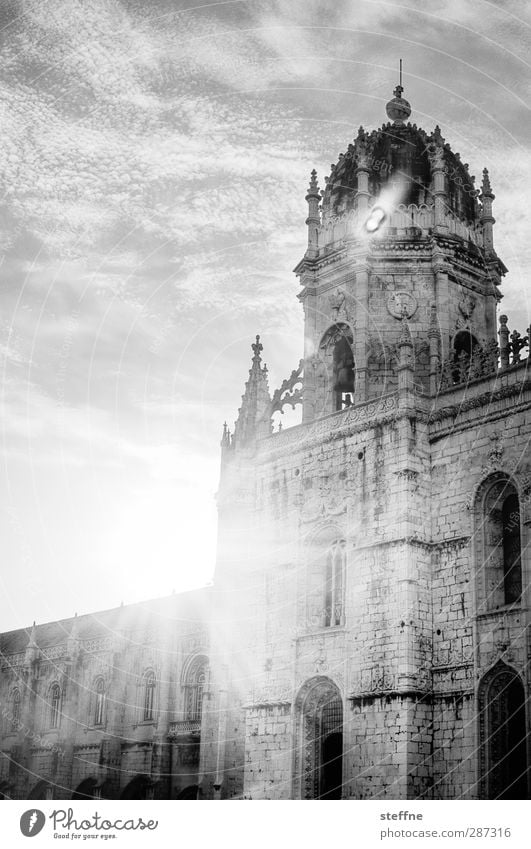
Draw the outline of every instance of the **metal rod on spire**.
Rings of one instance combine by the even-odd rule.
[[[400,59],[400,85],[402,88],[402,59]]]

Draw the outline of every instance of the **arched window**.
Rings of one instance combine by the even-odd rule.
[[[353,349],[353,335],[349,326],[343,323],[339,323],[330,327],[323,336],[320,345],[321,354],[326,367],[326,371],[331,381],[333,400],[330,406],[335,412],[351,405],[354,400],[355,368]],[[329,393],[326,389],[326,396],[329,397]]]
[[[525,712],[525,691],[521,680],[514,670],[502,663],[498,663],[485,677],[479,686],[480,764],[480,794],[482,798],[519,800],[528,799],[528,767],[526,746],[527,736]]]
[[[324,598],[324,623],[325,627],[342,625],[344,620],[344,584],[346,549],[345,540],[337,540],[329,547],[326,557],[326,564]]]
[[[103,724],[105,708],[105,683],[104,678],[100,677],[96,679],[94,690],[94,725],[98,726]]]
[[[452,373],[453,383],[460,384],[474,378],[476,376],[473,372],[472,367],[473,359],[475,352],[479,351],[479,344],[476,338],[468,330],[464,330],[457,333],[453,342],[453,362]]]
[[[502,507],[502,535],[505,603],[510,604],[516,602],[521,598],[522,588],[520,512],[518,496],[514,491],[504,499]]]
[[[296,701],[295,707],[298,726],[298,742],[295,761],[295,796],[304,799],[342,799],[343,747],[343,707],[341,695],[336,685],[326,678],[317,678],[310,681],[304,686]]]
[[[19,726],[21,709],[21,694],[19,689],[15,688],[12,693],[11,716],[11,731],[17,731]]]
[[[143,677],[143,721],[150,721],[154,719],[155,701],[156,678],[153,670],[148,670]]]
[[[198,657],[192,664],[189,669],[186,679],[185,688],[185,719],[196,722],[201,720],[204,693],[207,680],[207,670],[208,666],[206,658],[202,657]]]
[[[522,591],[521,540],[520,508],[517,491],[511,481],[503,476],[498,476],[487,488],[477,518],[479,522],[478,547],[480,578],[478,585],[480,593],[479,604],[479,613],[520,602]]]
[[[352,336],[341,332],[334,346],[333,356],[334,382],[333,386],[335,395],[335,410],[341,410],[344,406],[349,406],[353,403],[354,383],[354,359],[352,349]]]
[[[306,611],[307,627],[311,629],[319,629],[343,625],[345,620],[344,605],[346,574],[346,543],[344,539],[332,536],[331,528],[317,535],[310,545],[307,564],[306,589]]]
[[[50,689],[50,728],[59,728],[61,712],[61,691],[59,683],[54,683]]]

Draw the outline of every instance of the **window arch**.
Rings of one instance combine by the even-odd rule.
[[[18,687],[13,690],[11,700],[11,731],[18,731],[21,714],[21,693]]]
[[[295,704],[298,743],[296,752],[294,782],[295,797],[306,799],[342,799],[343,751],[343,703],[339,689],[332,681],[324,677],[319,677],[306,683],[297,697]]]
[[[203,700],[207,682],[208,668],[208,660],[203,656],[199,656],[194,659],[190,665],[186,674],[184,690],[184,709],[185,719],[195,722],[201,721],[202,713]]]
[[[103,725],[105,713],[106,691],[104,678],[100,676],[96,680],[94,686],[94,713],[93,717],[94,725],[97,726]]]
[[[60,723],[61,713],[61,689],[59,684],[56,682],[51,685],[49,696],[50,716],[50,728],[58,728]]]
[[[143,721],[150,721],[154,719],[155,709],[156,678],[154,670],[149,670],[144,673],[142,683],[143,705]]]
[[[478,611],[483,612],[519,602],[522,594],[521,530],[519,497],[515,485],[505,475],[498,475],[485,484],[477,513],[477,543],[479,579],[478,584]]]

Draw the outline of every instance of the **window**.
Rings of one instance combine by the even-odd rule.
[[[353,401],[354,385],[354,359],[351,346],[352,342],[352,336],[341,334],[335,344],[333,356],[334,374],[335,409],[340,410],[347,406],[351,405]]]
[[[11,725],[11,731],[17,731],[19,726],[20,719],[21,705],[21,694],[19,689],[15,688],[12,695]]]
[[[452,381],[455,384],[460,384],[480,375],[475,375],[472,368],[473,364],[474,356],[478,354],[480,350],[478,340],[467,330],[457,332],[453,344]]]
[[[354,402],[355,366],[353,351],[353,334],[351,329],[347,324],[339,323],[331,326],[324,334],[319,346],[320,354],[325,365],[324,385],[318,391],[323,393],[321,400],[324,406],[323,412],[337,411],[349,406]]]
[[[520,521],[520,513],[518,497],[515,493],[511,493],[504,501],[502,507],[502,529],[504,597],[506,605],[516,602],[520,599],[522,591]]]
[[[478,586],[480,594],[479,600],[479,612],[484,612],[519,602],[522,594],[521,537],[520,509],[518,495],[512,482],[500,474],[488,487],[477,516],[479,524],[478,547],[478,568],[482,574]]]
[[[155,673],[151,670],[146,672],[143,679],[143,691],[144,695],[143,712],[143,721],[150,721],[154,719],[155,692],[156,682]]]
[[[341,626],[345,622],[344,606],[346,575],[346,543],[345,539],[334,537],[330,529],[314,538],[309,544],[306,572],[306,627],[311,630]]]
[[[345,554],[346,546],[344,540],[340,540],[333,543],[327,552],[326,563],[325,589],[324,622],[325,627],[336,626],[343,624],[343,594],[345,563]]]
[[[50,689],[50,728],[57,728],[60,722],[61,704],[61,690],[59,684],[55,682]]]
[[[185,719],[192,721],[200,721],[202,714],[202,707],[204,694],[207,678],[207,662],[205,658],[201,657],[196,659],[192,665],[186,678],[185,691]]]
[[[105,684],[104,679],[100,677],[96,680],[94,690],[95,697],[94,710],[94,725],[98,726],[103,724],[104,719],[105,697]]]

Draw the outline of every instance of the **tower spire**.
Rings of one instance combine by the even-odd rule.
[[[271,402],[267,376],[267,366],[262,364],[261,354],[263,347],[259,335],[256,335],[255,342],[251,344],[253,353],[251,369],[249,371],[249,378],[245,385],[245,391],[242,397],[242,402],[234,429],[233,442],[238,445],[252,441],[257,437],[271,433],[271,418],[268,414]]]

